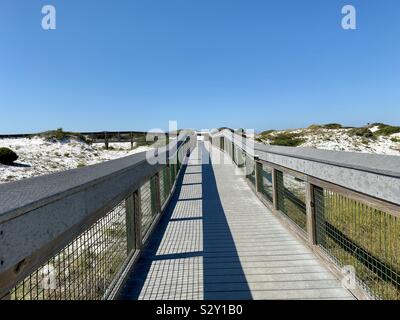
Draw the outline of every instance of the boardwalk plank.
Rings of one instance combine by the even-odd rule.
[[[261,202],[255,195],[237,169],[225,155],[207,143],[199,142],[178,182],[176,191],[165,213],[133,271],[130,276],[120,298],[127,299],[211,299],[354,299],[351,293],[342,287],[340,282],[301,241],[282,225],[279,221]],[[212,164],[200,164],[200,159],[206,160],[210,156]],[[224,164],[217,164],[217,160],[224,159]]]

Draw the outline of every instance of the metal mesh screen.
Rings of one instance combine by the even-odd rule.
[[[306,231],[307,226],[305,198],[306,194],[306,187],[305,182],[298,179],[288,174],[277,171],[276,177],[277,179],[277,197],[278,209],[284,213],[287,216],[297,225],[303,230]]]
[[[171,191],[171,187],[170,174],[169,176],[170,170],[169,172],[170,168],[168,167],[166,165],[160,173],[160,205],[163,206],[168,198],[169,195]]]
[[[11,294],[11,299],[18,300],[92,300],[101,299],[108,295],[111,288],[112,281],[123,265],[128,255],[127,249],[126,226],[126,217],[125,202],[123,201],[105,216],[99,220],[48,261],[15,287]]]
[[[160,182],[160,206],[163,206],[164,202],[165,203],[167,196],[167,194],[165,192],[165,176],[164,178],[165,172],[165,168],[163,168],[159,175],[160,177],[159,184]]]
[[[272,169],[266,165],[264,164],[260,164],[259,175],[258,179],[260,180],[259,187],[260,191],[267,200],[271,202],[273,201],[273,190],[272,173]]]
[[[170,163],[170,168],[169,166],[170,172],[170,177],[171,187],[173,184],[175,179],[174,176],[175,178],[174,171],[174,167],[173,163]]]
[[[239,147],[235,146],[236,153],[235,154],[236,165],[240,168],[242,168],[243,167],[245,162],[244,153]]]
[[[319,188],[314,189],[316,217],[316,228],[317,244],[340,266],[353,266],[359,283],[375,297],[385,299],[400,299],[400,219],[389,213],[378,210],[365,204],[328,190]]]
[[[155,216],[158,212],[159,211],[158,204],[158,197],[160,190],[159,191],[159,186],[157,182],[158,180],[157,176],[153,176],[150,180],[151,194],[151,210],[152,216]]]
[[[149,229],[153,221],[152,207],[151,194],[151,186],[150,181],[147,181],[146,183],[142,185],[141,190],[141,203],[142,225],[142,236],[144,237]]]
[[[234,162],[238,167],[239,162],[238,153],[238,147],[235,145],[233,145],[233,158]]]
[[[255,187],[255,163],[254,158],[246,154],[245,163],[245,169],[246,177]]]

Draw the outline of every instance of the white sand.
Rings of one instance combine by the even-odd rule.
[[[26,138],[6,139],[0,139],[0,147],[8,147],[17,153],[19,157],[16,162],[16,166],[8,166],[0,164],[0,183],[14,181],[45,174],[76,168],[82,166],[90,165],[122,157],[151,149],[148,147],[139,147],[131,150],[130,142],[126,143],[109,143],[116,150],[104,150],[104,144],[95,144],[89,145],[77,140],[73,140],[66,142],[50,142],[38,137],[35,137],[30,139]]]

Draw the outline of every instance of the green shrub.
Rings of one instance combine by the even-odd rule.
[[[60,141],[73,138],[86,143],[90,143],[90,140],[88,139],[83,135],[79,133],[63,131],[62,127],[57,129],[58,130],[54,130],[43,132],[38,134],[39,136],[44,138],[47,140],[51,141],[55,140]]]
[[[321,129],[323,127],[321,125],[313,124],[309,126],[308,129],[313,130]]]
[[[342,125],[337,123],[328,123],[330,124],[326,124],[322,126],[323,128],[328,129],[341,129],[342,127]]]
[[[260,133],[261,136],[265,136],[270,134],[276,131],[274,130],[267,130]]]
[[[61,140],[67,137],[65,131],[64,133],[62,128],[58,128],[55,132],[55,137],[57,140]]]
[[[377,131],[376,132],[377,135],[382,135],[387,136],[392,134],[399,133],[400,131],[400,127],[398,126],[394,126],[382,124],[380,125],[379,126],[379,130]]]
[[[82,162],[80,162],[77,164],[77,168],[85,167],[86,165],[86,163]]]
[[[19,158],[18,157],[18,156],[15,152],[8,148],[3,147],[1,148],[0,149],[0,163],[8,165],[10,165]]]
[[[374,133],[369,129],[367,127],[363,127],[361,128],[354,128],[349,131],[349,134],[352,135],[369,139],[374,139],[375,137]]]
[[[300,138],[298,134],[283,132],[284,133],[280,133],[275,136],[271,138],[271,140],[270,144],[273,145],[286,146],[295,147],[300,145],[305,142],[305,140]]]
[[[400,143],[400,137],[395,137],[391,138],[391,141],[396,143]]]

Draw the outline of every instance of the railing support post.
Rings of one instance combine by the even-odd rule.
[[[316,245],[316,231],[315,210],[314,191],[314,187],[311,183],[307,182],[306,185],[306,207],[307,225],[307,229],[308,237],[310,244],[315,245]]]
[[[272,168],[272,189],[273,203],[273,207],[276,211],[277,210],[279,209],[278,202],[278,191],[277,174],[277,170],[274,168]]]
[[[136,249],[136,245],[135,224],[135,211],[134,194],[130,195],[125,201],[126,213],[126,224],[127,244],[127,248],[128,254]]]
[[[233,141],[231,142],[232,148],[232,160],[236,165],[235,154],[235,146]]]
[[[256,192],[262,192],[262,174],[261,176],[262,170],[262,165],[259,161],[259,156],[255,155],[254,158],[254,162],[255,178],[255,182]]]
[[[135,236],[135,248],[137,249],[141,249],[142,245],[142,222],[141,201],[141,192],[139,187],[133,194],[134,212],[134,216]]]
[[[166,163],[168,179],[168,186],[169,192],[171,192],[173,183],[172,182],[172,178],[170,164],[170,154],[168,149],[167,148],[166,155]]]
[[[108,151],[109,147],[108,138],[107,132],[104,132],[105,146],[105,147]]]
[[[134,133],[130,132],[130,137],[131,151],[133,148],[133,134]]]

